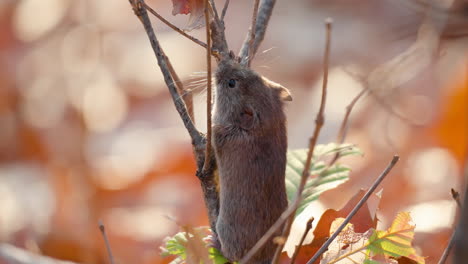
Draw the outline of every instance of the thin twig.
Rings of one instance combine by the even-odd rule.
[[[177,88],[178,93],[182,96],[182,100],[183,99],[187,109],[189,116],[194,124],[195,124],[195,119],[193,107],[193,94],[191,90],[187,90],[187,91],[184,89],[183,84],[169,59],[167,62],[168,68],[173,78]]]
[[[316,117],[315,124],[315,129],[313,134],[309,142],[309,149],[304,169],[301,177],[301,181],[296,195],[296,199],[301,199],[303,191],[305,187],[307,180],[310,175],[309,171],[314,150],[322,127],[324,123],[324,112],[326,100],[328,79],[329,62],[331,41],[331,31],[332,21],[329,17],[325,22],[326,30],[326,39],[324,56],[323,61],[323,74],[322,93],[320,105],[319,110]],[[286,238],[289,236],[290,230],[295,216],[295,212],[289,218],[287,222],[285,230],[283,232],[282,236]],[[277,249],[276,255],[278,260],[284,245],[279,245]]]
[[[343,222],[333,234],[321,247],[315,254],[306,264],[313,264],[328,248],[328,247],[350,221],[358,211],[365,203],[371,195],[392,169],[399,160],[399,156],[395,155],[387,167],[372,185],[366,193],[361,199],[358,203],[349,214]]]
[[[346,108],[346,112],[342,122],[340,128],[337,139],[337,142],[343,143],[346,137],[348,128],[349,117],[354,107],[358,101],[367,91],[367,89],[363,89],[350,103]]]
[[[196,147],[204,144],[203,136],[199,132],[194,125],[189,115],[185,104],[183,101],[179,100],[180,96],[175,85],[168,66],[168,59],[165,55],[156,37],[150,20],[147,12],[145,8],[143,8],[144,4],[144,0],[129,0],[135,13],[142,23],[144,27],[158,62],[158,64],[164,77],[165,82],[169,90],[176,108],[192,140],[192,144]]]
[[[253,9],[252,20],[250,31],[249,44],[248,51],[247,66],[250,67],[251,62],[253,59],[255,55],[253,51],[253,45],[255,38],[256,23],[257,19],[259,3],[259,0],[255,0],[254,3]]]
[[[247,263],[270,239],[283,224],[288,221],[286,226],[283,230],[282,237],[287,238],[296,211],[300,203],[307,178],[309,177],[309,172],[313,153],[321,127],[323,126],[324,120],[324,112],[326,96],[326,91],[328,79],[328,70],[330,47],[331,20],[326,20],[327,35],[326,46],[324,56],[324,76],[322,90],[322,96],[320,108],[315,121],[316,125],[313,135],[309,142],[309,149],[306,160],[299,187],[294,201],[282,214],[278,219],[262,237],[257,242],[242,259],[239,263]],[[279,245],[281,251],[284,245]],[[276,252],[275,255],[279,255]]]
[[[446,261],[450,253],[450,252],[454,245],[456,236],[457,228],[455,227],[453,232],[450,238],[449,242],[446,247],[444,251],[439,260],[438,264],[444,264]],[[451,190],[452,198],[454,199],[457,204],[459,209],[460,209],[461,211],[462,207],[460,199],[460,194],[452,188]]]
[[[225,31],[224,22],[219,19],[217,11],[213,0],[210,0],[210,4],[209,6],[214,16],[214,21],[210,24],[206,25],[211,28],[211,37],[212,43],[211,47],[212,53],[216,54],[215,58],[219,61],[223,59],[227,59],[229,56],[229,50],[226,39],[225,35]]]
[[[455,191],[452,187],[451,191],[452,197],[456,202],[459,208],[460,208],[461,210],[462,206],[460,199],[460,195],[459,192]]]
[[[147,11],[144,7],[144,0],[129,0],[135,14],[143,24],[158,62],[159,67],[164,77],[165,82],[169,90],[176,108],[191,138],[197,165],[197,170],[196,175],[200,181],[212,231],[216,234],[216,221],[219,210],[219,195],[217,191],[217,185],[214,173],[216,166],[216,162],[212,154],[209,158],[209,166],[203,170],[205,160],[205,137],[195,127],[188,113],[185,103],[181,100],[168,66],[168,60],[160,46],[153,29]],[[214,29],[217,35],[213,37],[213,43],[217,48],[217,55],[225,57],[228,52],[227,44],[224,35],[224,31],[214,25]],[[215,57],[219,59],[216,55]]]
[[[112,252],[108,238],[108,236],[107,236],[103,222],[100,219],[98,223],[100,231],[104,240],[108,254],[110,263],[113,264],[115,264]]]
[[[192,36],[188,34],[184,31],[179,28],[167,20],[159,14],[144,2],[142,2],[143,7],[169,27],[183,36],[187,38],[197,44],[206,49],[207,48],[207,44]]]
[[[346,108],[346,112],[340,127],[337,138],[337,142],[341,144],[343,144],[346,138],[347,133],[348,129],[349,117],[354,107],[358,101],[367,91],[366,87],[354,98]],[[329,167],[331,166],[337,161],[340,156],[340,152],[337,152],[331,160],[328,165]]]
[[[210,9],[208,10],[211,10],[213,12],[214,18],[217,24],[220,20],[217,10],[214,0],[209,0],[209,5]],[[207,24],[205,25],[210,25],[208,24]]]
[[[255,55],[260,45],[264,38],[269,21],[274,7],[277,0],[263,0],[260,5],[258,10],[256,23],[255,30],[255,38],[253,42],[252,51],[249,55],[249,47],[250,39],[247,37],[243,44],[240,53],[239,51],[239,56],[241,59],[243,65],[246,65],[249,56]]]
[[[207,129],[206,140],[205,159],[203,167],[203,171],[206,171],[208,167],[210,162],[211,148],[211,134],[212,129],[211,128],[212,124],[211,119],[211,104],[212,98],[211,75],[211,44],[210,27],[206,26],[206,37],[208,46],[206,55],[207,65],[207,106],[206,110],[207,118]],[[209,4],[208,0],[204,0],[205,6],[204,12],[206,25],[210,25],[209,24],[210,17],[209,14]],[[213,8],[214,10],[214,5]]]
[[[230,1],[231,0],[225,0],[225,2],[222,12],[221,17],[221,21],[225,22],[224,21],[225,16],[227,12],[227,11]]]
[[[308,221],[306,225],[306,227],[305,232],[304,232],[298,245],[297,245],[293,255],[291,259],[291,264],[294,264],[299,253],[303,243],[310,230],[312,229],[312,222],[314,221],[314,217],[311,217]]]
[[[283,243],[278,243],[278,246],[276,247],[274,255],[271,263],[274,264],[278,264],[280,259],[281,254],[285,244],[289,235],[289,233],[287,230],[289,226],[293,224],[290,224],[291,218],[288,218],[284,226],[283,225],[283,230],[281,236],[279,237],[283,239],[281,240],[286,241]]]
[[[453,247],[455,243],[456,231],[456,229],[455,229],[452,234],[446,248],[445,249],[440,259],[439,260],[438,264],[444,264],[447,259],[449,255],[451,250]]]

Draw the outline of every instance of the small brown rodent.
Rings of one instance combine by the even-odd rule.
[[[216,228],[222,253],[232,261],[239,261],[254,245],[280,216],[287,206],[287,199],[285,187],[285,174],[287,143],[286,120],[283,108],[283,101],[292,101],[290,94],[286,88],[265,78],[234,60],[223,60],[219,63],[216,73],[216,93],[213,111],[213,132],[212,143],[214,148],[219,174],[220,196],[220,208]],[[276,247],[270,240],[262,250],[257,253],[250,263],[270,263]]]

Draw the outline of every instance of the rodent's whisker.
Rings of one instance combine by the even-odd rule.
[[[198,72],[194,72],[189,76],[194,76],[198,77],[199,76],[206,76],[207,74],[207,73],[205,70],[204,72],[202,71]]]
[[[207,80],[205,79],[202,79],[198,80],[192,81],[188,84],[189,86],[193,84],[197,84],[205,82],[205,84]]]
[[[276,47],[272,47],[267,49],[266,49],[261,52],[261,54],[265,54],[269,52],[274,49],[276,49]]]

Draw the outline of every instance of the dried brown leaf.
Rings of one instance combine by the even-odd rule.
[[[191,14],[187,25],[184,30],[188,31],[202,27],[205,25],[204,20],[204,0],[172,0],[173,4],[173,8],[172,13],[173,15],[182,14],[186,14],[184,15]]]

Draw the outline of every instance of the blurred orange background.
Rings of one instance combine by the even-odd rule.
[[[100,218],[105,223],[115,256],[119,263],[167,263],[171,260],[159,257],[163,239],[179,230],[176,222],[194,226],[207,225],[207,219],[188,135],[175,109],[142,26],[126,0],[77,1],[65,0],[2,0],[0,7],[0,242],[9,243],[36,253],[83,263],[107,263],[107,256],[97,223]],[[429,68],[384,98],[384,103],[371,95],[362,98],[352,112],[347,142],[357,144],[366,155],[343,161],[353,169],[348,182],[324,194],[320,200],[321,207],[338,209],[361,188],[367,188],[396,152],[401,156],[401,162],[382,185],[383,193],[378,214],[382,228],[386,228],[398,211],[410,211],[416,225],[416,247],[429,263],[437,261],[449,238],[456,214],[456,208],[449,189],[464,190],[463,167],[467,159],[468,133],[468,90],[467,37],[443,40],[437,58]],[[364,86],[350,72],[365,72],[401,53],[414,42],[421,18],[420,13],[387,1],[339,1],[302,0],[298,1],[278,1],[267,34],[254,63],[254,69],[291,90],[294,101],[287,108],[290,148],[305,148],[312,131],[320,95],[324,33],[323,19],[328,17],[334,18],[329,90],[325,113],[325,125],[320,138],[321,143],[335,141],[345,108]],[[202,131],[206,130],[204,86],[198,83],[206,70],[205,51],[152,17],[157,36],[186,87],[194,89],[195,118],[197,127]],[[227,36],[231,49],[237,52],[249,28],[251,1],[231,1],[226,20]],[[153,0],[146,3],[182,29],[187,25],[188,15],[171,16],[172,1]],[[204,41],[205,29],[196,29],[189,33]]]

